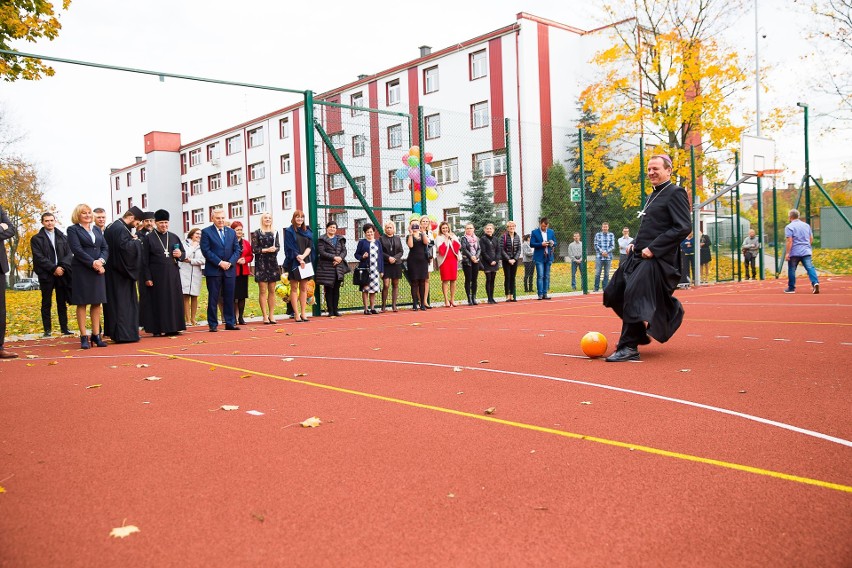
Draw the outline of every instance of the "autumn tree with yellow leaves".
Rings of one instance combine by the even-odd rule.
[[[746,76],[735,52],[720,43],[719,38],[725,22],[739,11],[737,3],[724,0],[621,0],[618,4],[606,6],[611,19],[614,45],[596,54],[593,60],[603,74],[583,91],[581,98],[584,108],[600,118],[588,127],[594,134],[592,145],[585,149],[585,167],[602,188],[619,187],[626,206],[636,206],[640,200],[639,140],[644,138],[647,160],[652,152],[670,154],[675,166],[674,178],[689,186],[690,172],[690,146],[695,145],[697,176],[715,177],[721,161],[727,159],[738,146],[745,118],[735,111],[738,93],[745,87]]]
[[[32,165],[18,158],[0,159],[0,204],[10,218],[13,226],[17,227],[17,234],[6,241],[8,248],[10,266],[31,274],[33,269],[30,243],[31,237],[37,233],[41,226],[40,217],[42,212],[55,210],[53,206],[48,205],[38,181],[37,173]],[[16,280],[13,273],[10,282]]]
[[[3,0],[0,4],[0,50],[19,51],[11,46],[12,41],[20,40],[33,43],[42,38],[52,40],[57,37],[61,27],[53,2],[41,0]],[[54,70],[37,59],[24,58],[14,55],[0,54],[0,76],[6,81],[14,81],[18,79],[35,80],[54,74]],[[62,9],[67,10],[72,0],[62,0]]]

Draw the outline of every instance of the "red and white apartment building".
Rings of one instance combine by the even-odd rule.
[[[508,189],[504,119],[509,118],[515,131],[511,132],[512,188],[513,215],[522,234],[537,227],[543,178],[553,162],[567,159],[568,133],[576,132],[578,96],[593,72],[588,60],[605,45],[607,28],[586,31],[521,12],[513,24],[438,51],[422,47],[418,58],[315,96],[317,100],[409,113],[416,117],[418,106],[428,107],[425,134],[441,190],[437,200],[428,202],[429,212],[458,226],[463,213],[459,208],[473,167],[481,169],[490,182],[499,213],[508,217]],[[271,211],[277,229],[288,225],[294,209],[308,210],[304,104],[299,103],[192,142],[182,144],[179,133],[151,132],[144,136],[145,157],[137,157],[134,164],[110,172],[113,217],[118,218],[129,206],[169,209],[174,232],[209,224],[213,209],[224,208],[230,220],[241,220],[247,233],[258,227],[260,214]],[[397,137],[389,130],[364,137],[372,146],[366,158],[365,193],[378,208],[400,189],[386,163],[370,157],[387,152],[395,164],[408,147],[406,136]],[[468,150],[461,156],[458,141],[442,143],[439,111],[469,114]],[[321,203],[357,205],[338,170],[326,169],[327,179],[317,186]],[[334,215],[346,235],[355,234],[364,214],[320,209],[320,228],[326,216]],[[359,133],[349,132],[338,138],[358,145]],[[384,213],[396,222],[401,231],[405,216]],[[418,141],[417,120],[413,120],[412,140]]]

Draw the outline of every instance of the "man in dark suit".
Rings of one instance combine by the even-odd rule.
[[[218,331],[217,305],[221,299],[223,305],[223,314],[226,330],[238,330],[236,323],[234,309],[234,299],[236,272],[235,268],[242,251],[242,245],[233,229],[225,225],[225,212],[221,208],[213,211],[212,216],[213,224],[202,230],[200,247],[205,258],[206,262],[203,272],[208,292],[208,304],[207,315],[209,331],[214,332]]]
[[[67,303],[70,298],[72,255],[66,237],[63,232],[55,227],[55,216],[49,212],[44,212],[41,216],[42,229],[30,239],[34,270],[38,277],[42,297],[41,312],[44,333],[44,337],[51,337],[51,305],[54,292],[56,296],[57,314],[61,332],[64,336],[73,334],[68,328]]]
[[[6,325],[6,307],[5,296],[7,284],[6,281],[6,274],[10,269],[5,247],[5,240],[11,238],[16,234],[16,230],[6,212],[0,206],[0,359],[9,359],[18,358],[17,354],[5,350],[4,346]]]
[[[540,221],[540,228],[536,229],[531,232],[529,245],[533,250],[533,259],[536,267],[537,279],[537,292],[539,300],[549,300],[550,276],[551,265],[554,260],[554,253],[556,244],[554,231],[549,228],[549,220],[544,216]]]

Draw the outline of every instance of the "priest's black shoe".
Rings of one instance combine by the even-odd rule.
[[[235,325],[226,324],[225,329],[228,330],[239,330],[240,328],[239,326]]]
[[[640,360],[638,349],[625,346],[619,349],[604,360],[608,362],[617,362],[636,361]]]

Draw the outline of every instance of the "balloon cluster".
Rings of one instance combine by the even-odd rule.
[[[421,181],[421,174],[420,170],[421,160],[420,148],[415,145],[410,148],[407,153],[402,156],[402,161],[404,166],[396,170],[395,174],[398,179],[403,180],[410,179],[414,200],[414,212],[421,213],[422,208],[421,203],[423,194],[421,192],[425,187],[425,195],[427,200],[433,201],[438,198],[437,184],[437,180],[434,176],[431,164],[433,157],[431,153],[425,153],[422,157],[424,174],[425,176]]]
[[[291,285],[287,275],[281,275],[280,280],[276,285],[275,292],[278,297],[283,299],[287,299],[290,297],[291,289]],[[315,301],[314,290],[315,292],[315,285],[313,280],[307,282],[306,288],[307,294],[307,301],[308,305],[312,305]]]
[[[429,214],[425,216],[428,217],[430,221],[430,226],[425,227],[421,226],[421,230],[426,231],[430,231],[433,238],[437,238],[437,233],[436,231],[439,225],[437,218],[433,214]],[[422,218],[422,216],[416,213],[411,215],[409,219],[409,223],[412,221],[420,221]]]

